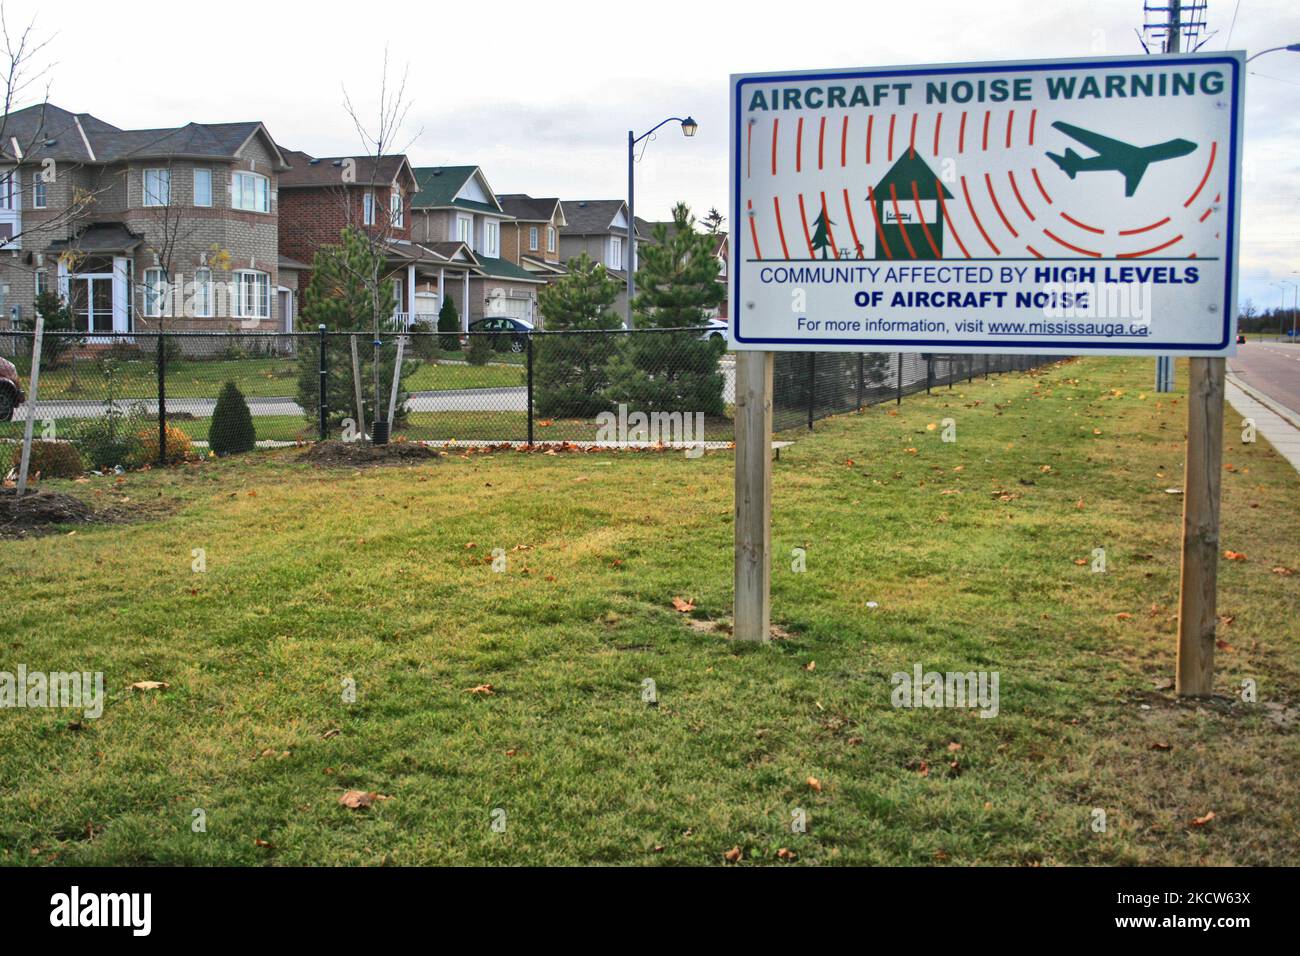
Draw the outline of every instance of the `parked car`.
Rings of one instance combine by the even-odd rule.
[[[1247,340],[1245,334],[1238,334],[1237,339],[1237,344],[1246,344]]]
[[[507,349],[515,353],[523,352],[527,349],[528,334],[534,331],[534,325],[526,320],[509,317],[495,317],[477,320],[469,324],[468,331],[475,333],[491,333],[489,343],[494,350],[503,351]],[[462,347],[468,348],[469,340],[468,336],[461,336]]]
[[[708,329],[700,336],[704,340],[720,339],[724,342],[728,342],[729,328],[728,320],[714,317],[708,320]]]
[[[25,396],[21,387],[17,370],[13,364],[0,356],[0,421],[11,421],[17,406],[23,403]]]

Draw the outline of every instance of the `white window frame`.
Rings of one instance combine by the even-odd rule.
[[[195,167],[193,171],[193,203],[194,207],[209,208],[213,206],[213,177],[211,168]],[[201,177],[206,178],[207,185],[206,202],[200,201],[199,181]]]
[[[269,274],[255,270],[238,270],[234,272],[235,294],[235,316],[241,318],[271,319],[271,286]],[[260,288],[261,294],[257,296],[251,313],[246,307],[246,285],[251,281],[255,291]]]
[[[362,224],[365,226],[371,226],[375,225],[375,212],[376,208],[375,195],[372,190],[365,190],[363,194],[363,219]]]
[[[485,222],[484,234],[484,254],[490,258],[498,258],[500,253],[500,226],[499,222],[489,220]]]
[[[243,170],[235,170],[231,176],[231,208],[239,210],[267,214],[271,212],[270,182],[267,176]],[[251,193],[252,205],[246,205],[247,198],[245,184],[251,182]],[[264,200],[265,209],[261,204]]]
[[[401,190],[395,186],[390,189],[389,206],[390,225],[400,228],[404,226],[404,199]]]
[[[35,296],[39,296],[44,293],[49,291],[49,279],[48,272],[44,269],[39,269],[34,272],[34,292]]]
[[[47,194],[47,185],[43,177],[43,171],[34,171],[32,175],[32,209],[43,209],[47,208],[48,197]]]
[[[473,216],[456,215],[455,224],[455,233],[454,240],[464,243],[472,249],[473,247]]]
[[[143,284],[143,315],[152,318],[159,318],[164,317],[165,311],[166,293],[163,269],[156,267],[144,269],[142,274]]]
[[[195,270],[194,281],[193,312],[195,317],[206,318],[213,317],[214,313],[213,298],[212,269],[205,267],[201,267]]]
[[[19,196],[17,170],[10,169],[0,174],[0,210],[15,210],[15,202]]]
[[[547,251],[553,254],[556,250],[556,230],[554,226],[547,226]]]
[[[530,251],[537,251],[539,247],[539,230],[537,226],[531,226],[529,229],[529,247]]]
[[[146,207],[170,207],[170,168],[147,168],[143,170],[142,183],[142,204]],[[155,178],[155,188],[151,191],[150,182],[151,176]]]
[[[612,268],[620,270],[624,269],[623,262],[623,237],[619,236],[611,236],[610,249],[610,261],[608,265]]]

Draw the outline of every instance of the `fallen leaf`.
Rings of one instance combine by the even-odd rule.
[[[476,695],[485,696],[493,696],[495,693],[493,685],[489,684],[482,684],[467,690],[466,692]]]
[[[255,838],[254,843],[255,847],[266,848],[274,848],[274,844],[269,841],[264,840],[260,838]]]
[[[169,684],[165,682],[151,681],[140,681],[131,685],[132,689],[143,691],[165,689],[169,688]]]
[[[672,603],[674,608],[681,613],[688,613],[696,609],[696,604],[692,601],[684,600],[680,597],[674,597]]]
[[[1280,566],[1272,568],[1272,573],[1286,577],[1293,576],[1295,573],[1294,569],[1283,566]]]
[[[787,848],[782,847],[777,851],[777,858],[787,862],[794,861],[797,857],[795,853]]]
[[[1220,650],[1226,653],[1235,653],[1235,648],[1227,642],[1221,639],[1216,641],[1216,647]]]
[[[1206,825],[1216,818],[1216,815],[1214,811],[1210,811],[1203,816],[1195,819],[1189,824],[1193,826],[1201,827]]]
[[[1243,553],[1237,552],[1230,550],[1225,550],[1224,556],[1227,560],[1234,561],[1245,561],[1249,558]]]
[[[724,860],[728,863],[734,864],[739,862],[743,856],[741,849],[737,846],[728,851],[724,855]]]
[[[354,809],[368,808],[377,802],[390,800],[392,798],[374,791],[368,792],[353,790],[349,790],[340,797],[338,802],[343,806]]]
[[[1172,746],[1166,742],[1157,742],[1152,745],[1150,749],[1157,751],[1166,752],[1172,750]]]
[[[811,661],[802,668],[807,672],[811,672],[816,669],[816,665],[815,661]]]
[[[813,790],[817,792],[822,792],[823,788],[819,779],[815,777],[811,776],[807,779],[807,785]]]

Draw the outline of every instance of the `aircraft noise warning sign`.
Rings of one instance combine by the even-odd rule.
[[[1243,54],[1224,53],[736,75],[731,79],[731,340],[735,349],[1223,355],[1235,353]]]

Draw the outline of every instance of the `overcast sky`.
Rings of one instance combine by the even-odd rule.
[[[701,124],[697,138],[687,141],[673,125],[662,129],[637,166],[638,215],[665,219],[673,202],[684,198],[698,214],[727,205],[727,80],[732,72],[1138,53],[1142,0],[914,0],[904,3],[823,0],[802,4],[749,0],[743,4],[672,0],[627,5],[570,0],[395,4],[370,9],[359,3],[226,0],[220,4],[6,0],[10,31],[34,18],[50,65],[50,101],[72,111],[91,113],[122,128],[261,119],[281,144],[320,156],[361,152],[361,144],[342,106],[344,86],[361,109],[375,107],[385,48],[394,71],[409,67],[408,153],[415,165],[476,164],[496,191],[578,199],[626,196],[626,132],[648,128],[667,116],[690,114]],[[1300,279],[1300,109],[1300,55],[1281,52],[1257,60],[1248,79],[1241,295],[1267,307],[1279,304],[1281,293],[1269,280]],[[1255,50],[1300,40],[1298,0],[1210,0],[1208,50]]]

